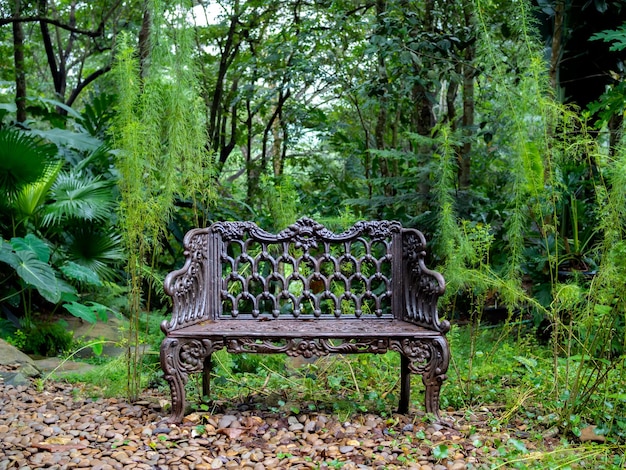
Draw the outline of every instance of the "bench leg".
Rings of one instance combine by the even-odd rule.
[[[390,349],[400,352],[401,357],[401,388],[398,412],[403,414],[408,412],[410,400],[410,374],[420,374],[425,387],[425,408],[427,413],[431,413],[439,418],[439,399],[442,382],[445,380],[450,358],[449,346],[444,336],[439,337],[407,339],[390,342]]]
[[[178,362],[176,358],[179,352],[180,346],[178,339],[166,338],[162,343],[160,352],[161,366],[164,372],[164,377],[168,382],[170,386],[171,398],[171,416],[164,422],[172,424],[177,424],[181,422],[183,418],[186,404],[185,393],[185,384],[187,381],[187,374],[183,372],[177,366]]]
[[[398,409],[398,414],[404,414],[408,413],[410,400],[410,392],[411,382],[410,384],[411,375],[409,369],[409,365],[410,361],[405,355],[401,353],[400,355],[401,363],[401,370],[400,385],[401,383],[400,397]]]
[[[438,419],[440,416],[440,392],[443,381],[447,378],[446,374],[449,364],[450,355],[448,343],[444,337],[439,337],[432,340],[431,346],[432,356],[427,371],[423,374],[422,379],[425,386],[425,404],[426,412],[434,414]]]
[[[202,400],[209,400],[211,391],[211,386],[210,384],[212,368],[212,359],[210,353],[204,360],[202,378]]]

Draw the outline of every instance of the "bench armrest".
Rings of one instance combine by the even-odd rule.
[[[164,283],[164,290],[172,299],[173,306],[171,320],[164,320],[161,324],[162,331],[166,334],[170,331],[194,324],[207,319],[208,312],[206,292],[208,272],[207,267],[207,248],[209,235],[205,229],[195,229],[187,233],[184,239],[185,257],[185,262],[182,268],[171,272],[166,277]]]
[[[445,282],[443,276],[438,272],[425,267],[426,245],[425,238],[421,232],[413,229],[403,229],[403,247],[404,293],[405,307],[403,320],[408,321],[438,332],[445,333],[450,330],[450,323],[446,320],[440,321],[437,306],[438,300],[445,290]]]

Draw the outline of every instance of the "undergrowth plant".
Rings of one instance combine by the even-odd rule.
[[[186,9],[182,6],[171,15],[167,15],[160,1],[149,2],[149,16],[152,20],[150,35],[150,53],[141,70],[138,53],[129,36],[123,36],[120,41],[114,70],[119,96],[113,134],[115,144],[119,149],[117,163],[120,173],[120,217],[128,259],[127,266],[129,289],[128,395],[132,399],[136,399],[140,391],[141,363],[139,340],[140,316],[145,311],[150,311],[152,289],[145,290],[145,280],[153,280],[155,261],[161,253],[161,243],[173,210],[176,196],[193,199],[210,197],[210,184],[206,177],[211,161],[205,150],[206,137],[203,128],[203,119],[196,93],[197,84],[190,52],[192,39],[184,21]],[[162,23],[170,16],[177,27],[166,29]],[[203,220],[203,215],[196,213],[196,222]]]
[[[507,180],[503,189],[505,202],[498,208],[497,229],[487,224],[461,219],[457,214],[455,200],[457,161],[453,150],[458,136],[445,127],[438,128],[433,139],[436,163],[434,195],[438,219],[436,239],[448,288],[444,304],[450,311],[459,295],[469,299],[470,333],[468,354],[452,353],[453,369],[469,403],[473,401],[474,382],[481,376],[473,370],[478,357],[482,315],[488,299],[496,299],[507,307],[509,313],[500,338],[495,339],[493,361],[497,361],[497,351],[504,346],[503,339],[516,330],[520,341],[525,341],[522,328],[512,329],[528,320],[545,320],[552,347],[552,383],[548,388],[544,381],[533,400],[523,399],[524,408],[538,402],[552,409],[555,424],[564,431],[578,434],[583,425],[595,424],[603,432],[620,439],[626,436],[624,378],[626,272],[624,235],[626,204],[626,159],[623,145],[612,153],[604,143],[603,134],[591,129],[584,113],[559,104],[548,84],[540,45],[533,36],[528,5],[521,1],[515,24],[523,41],[513,58],[495,49],[491,28],[484,19],[484,10],[491,7],[489,3],[475,2],[481,33],[477,41],[477,51],[493,75],[482,86],[484,93],[497,93],[501,99],[496,110],[494,105],[481,110],[484,119],[497,116],[500,128],[492,146],[501,150],[493,157],[506,159]],[[520,70],[512,87],[505,69],[512,59]],[[489,258],[494,249],[506,253],[500,262]],[[532,368],[534,363],[520,354],[517,363]],[[519,402],[510,409],[518,411],[522,408]]]

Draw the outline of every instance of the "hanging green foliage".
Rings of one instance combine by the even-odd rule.
[[[196,170],[210,168],[210,159],[205,150],[206,140],[203,131],[201,114],[196,95],[197,87],[189,52],[191,39],[184,23],[186,9],[181,5],[166,15],[160,2],[154,1],[149,4],[151,24],[149,61],[145,61],[142,75],[136,49],[128,35],[124,35],[121,39],[113,72],[118,86],[117,116],[113,128],[114,145],[120,150],[117,159],[120,176],[121,203],[119,213],[126,248],[129,288],[128,395],[134,400],[140,392],[139,319],[142,312],[150,310],[150,297],[144,293],[143,284],[145,273],[144,266],[154,267],[154,262],[161,252],[161,240],[164,235],[174,207],[175,197],[196,197],[197,188],[212,186],[207,179],[208,172]],[[171,13],[176,19],[178,27],[165,30],[161,23]]]

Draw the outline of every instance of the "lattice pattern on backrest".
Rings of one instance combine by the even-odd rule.
[[[335,234],[311,219],[301,219],[295,224],[275,235],[262,230],[250,222],[220,222],[213,225],[210,230],[222,240],[217,245],[221,262],[218,271],[221,290],[219,317],[247,317],[262,318],[305,317],[318,318],[348,316],[360,317],[365,316],[391,317],[393,304],[392,279],[395,268],[397,277],[401,277],[393,262],[394,257],[401,257],[401,225],[396,222],[360,222],[346,232]]]

